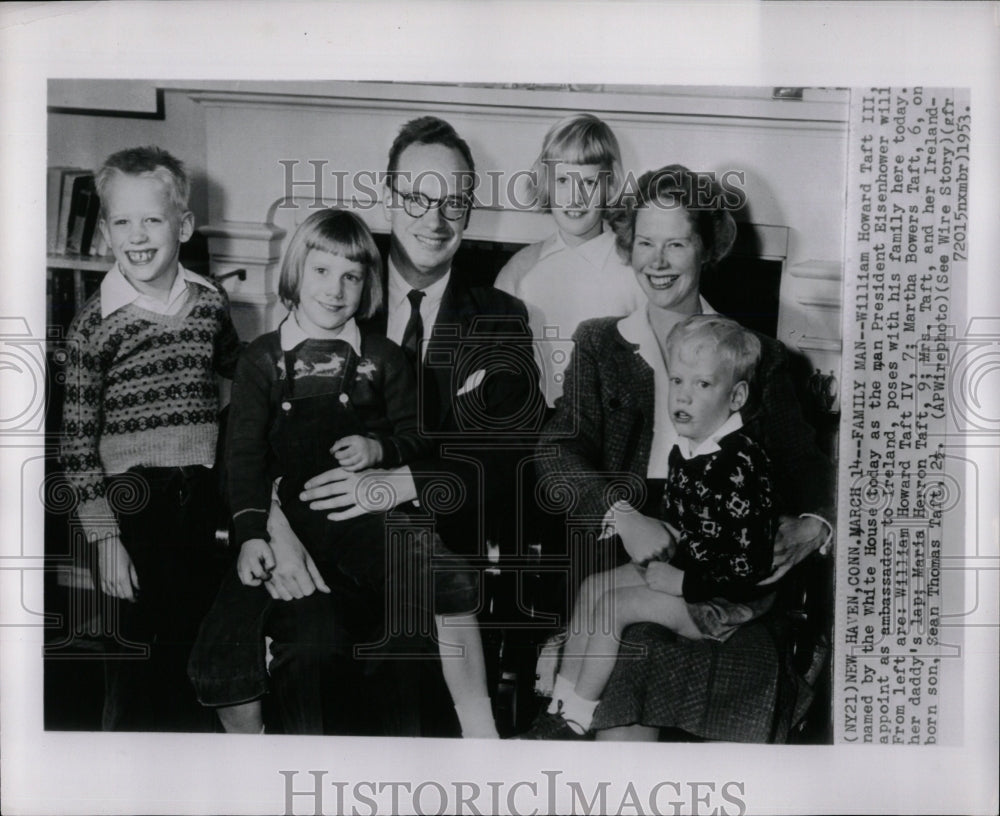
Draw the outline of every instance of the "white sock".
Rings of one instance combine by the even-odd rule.
[[[499,739],[499,735],[496,729],[493,717],[490,699],[487,695],[475,698],[471,698],[455,704],[455,708],[459,721],[463,738],[478,738]]]
[[[578,733],[584,733],[590,729],[599,700],[587,700],[579,696],[574,690],[567,695],[563,701],[562,715],[569,723],[571,728]],[[580,728],[574,728],[575,723]]]
[[[565,700],[568,694],[574,693],[574,684],[561,674],[557,674],[554,685],[551,702],[547,709],[547,713],[552,714],[558,713],[559,709],[559,702]]]
[[[564,633],[560,633],[549,638],[540,649],[538,658],[536,662],[536,672],[535,693],[540,696],[549,697],[553,696],[553,689],[558,668],[561,661],[561,652],[566,638]]]

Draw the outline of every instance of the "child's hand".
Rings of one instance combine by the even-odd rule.
[[[137,574],[132,560],[117,534],[98,541],[98,560],[101,590],[110,596],[134,602],[139,588]]]
[[[249,586],[258,586],[269,579],[276,563],[270,545],[264,539],[251,539],[243,542],[237,563],[237,572],[242,584]]]
[[[684,572],[671,564],[666,562],[658,561],[651,561],[645,569],[645,577],[647,585],[653,590],[681,597]]]
[[[643,515],[626,502],[622,501],[616,503],[612,508],[612,519],[616,532],[621,539],[624,547],[630,558],[638,564],[644,564],[654,558],[661,557],[672,557],[675,549],[673,537],[660,521]]]
[[[344,470],[355,472],[376,466],[383,460],[383,449],[380,440],[358,435],[351,435],[338,440],[331,449],[339,464]]]
[[[673,527],[665,522],[660,522],[664,532],[663,547],[652,556],[651,561],[656,562],[669,562],[676,553],[676,544],[679,534]]]
[[[761,587],[778,581],[791,569],[812,553],[818,549],[823,552],[822,547],[826,546],[833,531],[815,516],[797,517],[781,516],[775,538],[772,568],[772,573],[760,582]]]

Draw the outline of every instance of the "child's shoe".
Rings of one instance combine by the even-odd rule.
[[[588,741],[593,739],[593,733],[583,730],[579,724],[572,720],[568,720],[560,713],[552,714],[542,711],[528,730],[520,735],[516,735],[513,739],[534,740]]]

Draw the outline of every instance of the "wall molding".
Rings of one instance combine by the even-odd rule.
[[[456,113],[490,115],[527,122],[540,119],[549,122],[577,111],[587,111],[623,124],[640,125],[650,123],[676,126],[810,130],[840,135],[846,129],[847,103],[840,94],[827,101],[808,101],[720,95],[707,88],[698,93],[631,93],[513,89],[480,86],[426,85],[411,83],[332,82],[328,83],[303,83],[289,90],[286,83],[275,83],[272,88],[256,90],[192,90],[188,96],[206,107],[237,107],[273,110],[350,109],[358,113],[434,113],[445,116]]]

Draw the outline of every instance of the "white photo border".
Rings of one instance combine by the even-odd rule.
[[[44,326],[44,180],[46,132],[46,82],[49,77],[159,77],[175,79],[350,79],[857,87],[914,83],[972,89],[973,124],[968,316],[1000,320],[996,190],[1000,188],[1000,44],[995,3],[709,4],[481,2],[239,4],[219,3],[111,4],[14,4],[0,11],[0,151],[3,163],[0,234],[0,317],[24,318],[30,327]],[[544,794],[531,795],[530,782],[543,791],[548,771],[590,786],[605,778],[615,785],[617,804],[628,781],[641,793],[667,780],[680,784],[680,812],[771,813],[989,813],[997,808],[997,623],[967,630],[963,743],[960,747],[806,747],[707,745],[582,745],[280,737],[257,739],[214,735],[55,733],[41,729],[41,630],[1,624],[18,598],[41,610],[40,562],[14,561],[25,530],[42,530],[41,507],[20,506],[20,456],[17,441],[0,439],[1,556],[0,671],[4,813],[270,813],[286,811],[286,771],[295,771],[295,790],[311,787],[310,771],[324,771],[323,781],[387,781],[505,783],[499,806],[545,810]],[[985,507],[973,522],[997,557],[997,440],[978,449]],[[978,603],[996,603],[995,577],[985,576]],[[323,813],[335,813],[335,787],[326,787]],[[294,812],[313,812],[310,800],[298,798]],[[432,810],[437,800],[432,790],[423,801]],[[17,389],[0,397],[10,407]],[[967,597],[975,598],[975,573]]]

